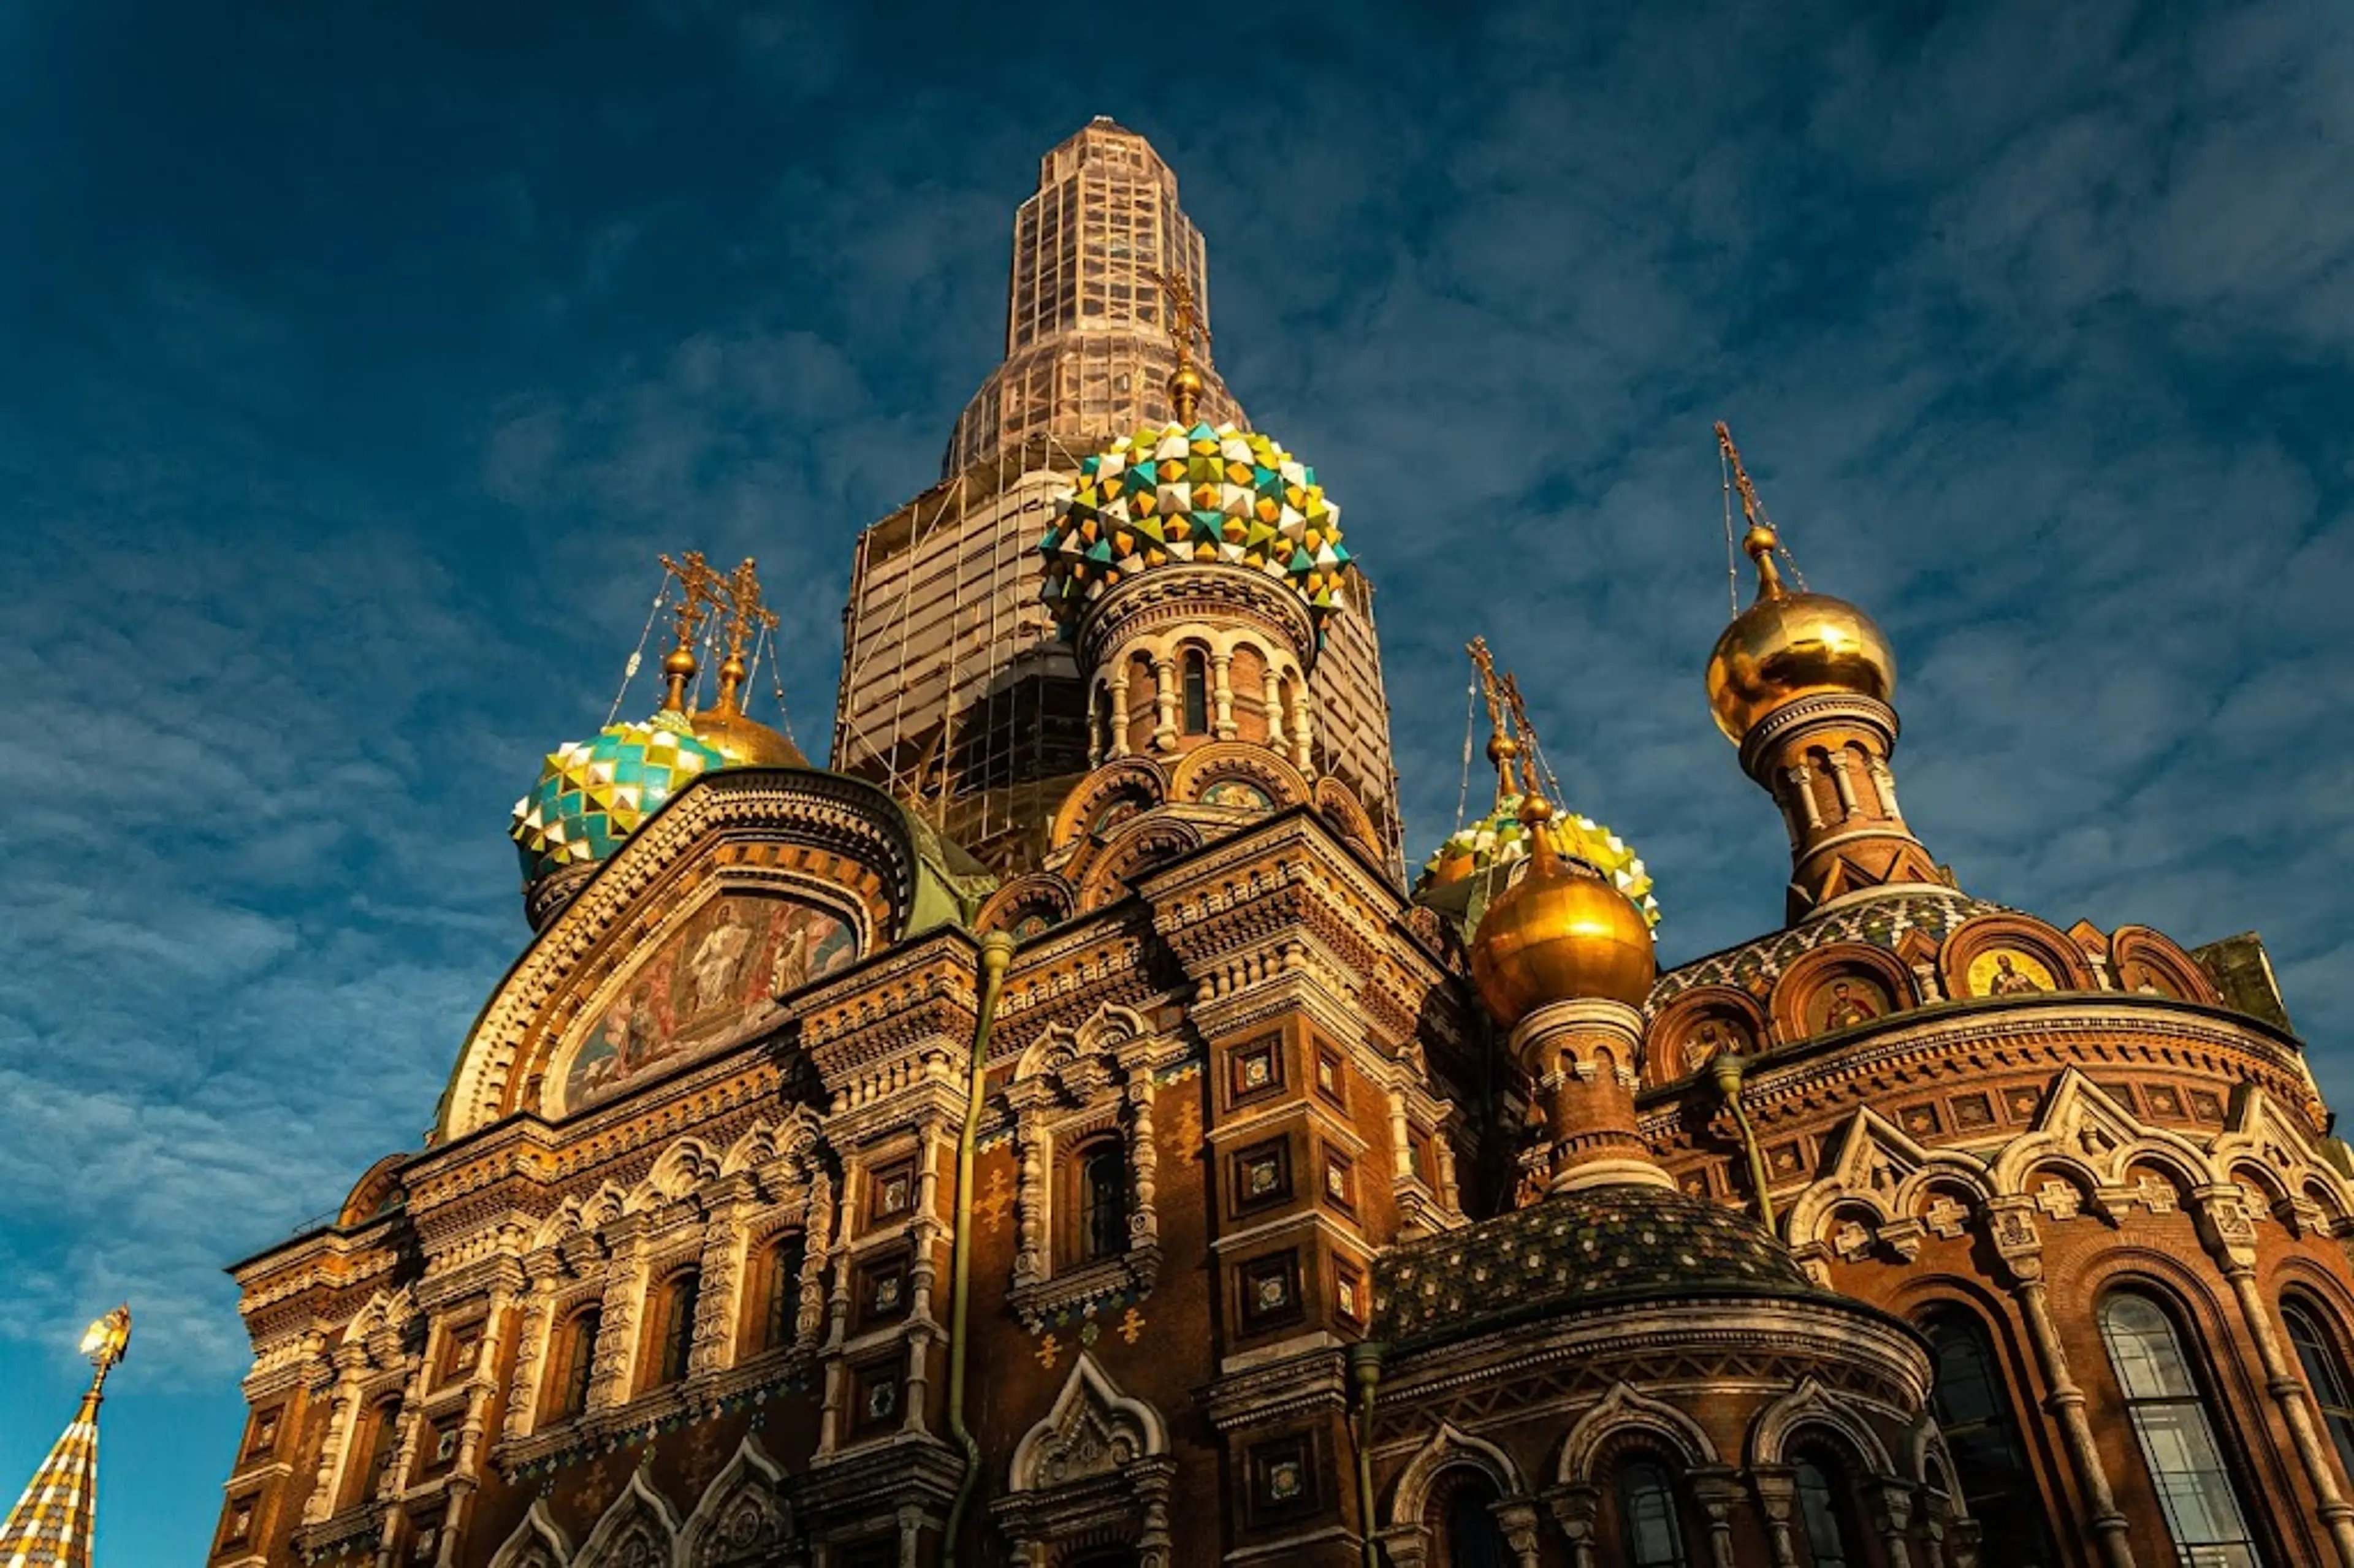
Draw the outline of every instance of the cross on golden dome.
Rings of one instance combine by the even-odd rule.
[[[1190,280],[1182,270],[1157,268],[1151,275],[1162,293],[1166,308],[1165,325],[1177,352],[1177,366],[1168,386],[1180,422],[1191,427],[1204,383],[1193,360],[1194,341],[1207,342],[1211,334]]]

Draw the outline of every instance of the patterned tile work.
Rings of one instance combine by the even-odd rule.
[[[94,1524],[97,1441],[95,1400],[87,1400],[76,1419],[66,1428],[0,1529],[0,1568],[90,1568]]]
[[[1627,1185],[1549,1196],[1529,1207],[1396,1247],[1376,1261],[1375,1337],[1392,1341],[1434,1336],[1468,1337],[1501,1319],[1522,1318],[1549,1308],[1571,1312],[1587,1303],[1632,1298],[1730,1293],[1779,1295],[1817,1293],[1788,1251],[1744,1214],[1712,1202],[1658,1188]]]
[[[1491,814],[1456,831],[1425,863],[1414,890],[1416,899],[1443,913],[1459,916],[1458,927],[1467,937],[1475,929],[1489,900],[1509,885],[1509,877],[1482,874],[1526,860],[1530,847],[1527,826],[1519,820],[1520,795],[1500,798]],[[1563,810],[1549,824],[1554,852],[1584,862],[1602,874],[1642,912],[1648,923],[1656,927],[1661,916],[1650,876],[1641,858],[1612,830],[1575,812]]]
[[[538,781],[514,809],[510,835],[519,847],[525,878],[535,880],[568,866],[602,863],[630,834],[695,776],[726,765],[720,751],[694,736],[683,719],[666,712],[645,723],[621,723],[608,727],[591,741],[568,743],[546,758]]]
[[[1311,470],[1265,436],[1227,426],[1172,424],[1142,430],[1085,460],[1072,491],[1057,498],[1055,514],[1037,548],[1047,563],[1041,598],[1067,632],[1087,605],[1117,581],[1172,561],[1225,561],[1289,582],[1308,602],[1317,620],[1343,606],[1340,589],[1353,560],[1341,543],[1338,506],[1327,500]]]
[[[2008,912],[2004,906],[1956,892],[1918,892],[1872,898],[1802,925],[1766,935],[1694,961],[1662,975],[1653,988],[1649,1005],[1655,1011],[1692,987],[1724,984],[1749,991],[1771,983],[1792,961],[1829,943],[1856,941],[1893,951],[1907,934],[1918,930],[1939,944],[1966,920],[1983,914]]]

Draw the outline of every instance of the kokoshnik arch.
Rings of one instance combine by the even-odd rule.
[[[212,1563],[516,1568],[620,1564],[1432,1564],[2354,1568],[2350,1169],[2253,937],[2190,950],[2148,927],[2062,927],[1965,892],[1899,807],[1895,655],[1861,609],[1797,585],[1727,436],[1758,588],[1706,661],[1709,708],[1790,836],[1786,926],[1659,974],[1649,881],[1631,848],[1557,798],[1518,685],[1477,651],[1492,720],[1495,806],[1406,874],[1368,587],[1312,469],[1248,421],[1208,357],[1204,248],[1143,139],[1100,120],[1049,153],[1016,221],[1005,359],[955,425],[942,482],[859,536],[830,769],[744,712],[746,654],[765,624],[753,576],[675,563],[680,634],[660,710],[554,752],[515,814],[533,935],[465,1038],[429,1142],[372,1168],[334,1221],[236,1266],[255,1357]]]

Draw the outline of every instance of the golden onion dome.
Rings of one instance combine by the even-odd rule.
[[[729,766],[810,768],[808,758],[784,734],[743,714],[738,693],[748,673],[740,658],[732,652],[720,668],[718,695],[714,706],[694,713],[690,721],[695,736],[720,752]]]
[[[1737,745],[1765,717],[1798,698],[1822,693],[1848,693],[1889,703],[1894,693],[1896,667],[1893,652],[1878,626],[1856,606],[1829,595],[1787,590],[1772,558],[1777,538],[1770,526],[1752,526],[1743,545],[1756,565],[1760,584],[1755,600],[1725,628],[1708,660],[1706,681],[1712,713],[1719,728]]]
[[[1523,872],[1488,905],[1471,945],[1472,974],[1483,1001],[1500,1022],[1511,1029],[1541,1005],[1569,1000],[1609,1000],[1638,1007],[1647,1000],[1658,969],[1649,925],[1633,902],[1600,873],[1579,861],[1553,853],[1552,833],[1541,831],[1553,818],[1550,804],[1533,791],[1521,803],[1521,821],[1531,828],[1532,851]]]

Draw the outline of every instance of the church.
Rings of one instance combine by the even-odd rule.
[[[1408,850],[1393,770],[1372,584],[1310,463],[1252,424],[1211,357],[1206,249],[1151,146],[1103,119],[1051,150],[1015,218],[1004,357],[953,426],[938,482],[856,536],[828,767],[753,711],[778,630],[753,568],[668,557],[660,686],[588,738],[514,758],[523,893],[514,962],[461,1038],[429,1138],[373,1165],[332,1220],[233,1266],[253,1355],[212,1568],[913,1568],[960,1563],[1044,1568],[2354,1568],[2354,1173],[2253,936],[2190,948],[2149,927],[2067,927],[1972,895],[1899,806],[1897,655],[1863,608],[1804,587],[1721,426],[1755,595],[1693,662],[1691,723],[1714,722],[1790,842],[1785,926],[1663,972],[1643,862],[1558,789],[1517,681],[1475,643],[1493,801],[1425,856]]]

